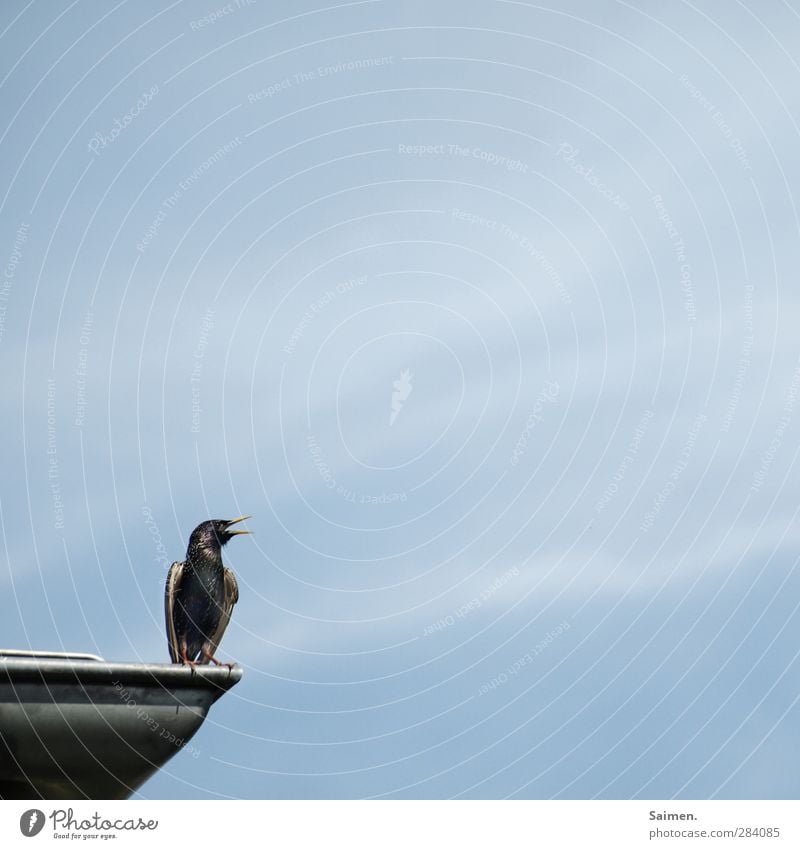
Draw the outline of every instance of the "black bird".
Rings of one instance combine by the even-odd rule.
[[[246,530],[228,530],[231,526],[251,517],[243,516],[232,520],[208,520],[197,526],[190,537],[185,561],[172,563],[168,575],[165,593],[165,613],[170,656],[173,663],[182,663],[190,665],[214,663],[221,665],[214,655],[230,620],[232,610],[239,597],[238,585],[234,574],[222,562],[221,549],[233,536],[251,533]]]

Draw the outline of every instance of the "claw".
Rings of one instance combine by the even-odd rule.
[[[204,651],[203,656],[217,667],[224,666],[228,668],[229,676],[231,671],[235,667],[236,663],[224,663],[219,661],[212,655]]]
[[[198,665],[196,661],[190,660],[187,653],[185,647],[181,654],[181,663],[190,667],[192,674],[195,674],[197,665]]]

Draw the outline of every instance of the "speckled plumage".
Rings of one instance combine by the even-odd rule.
[[[168,574],[165,595],[165,612],[170,656],[173,663],[206,664],[210,662],[219,663],[214,656],[231,616],[232,609],[239,597],[238,586],[233,572],[225,567],[222,560],[221,549],[234,535],[249,533],[244,530],[229,530],[230,526],[250,517],[241,517],[233,520],[209,520],[198,525],[191,534],[185,561],[173,563]]]

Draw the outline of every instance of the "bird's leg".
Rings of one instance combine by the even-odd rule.
[[[203,655],[205,658],[216,666],[226,666],[230,672],[235,665],[235,663],[223,663],[219,661],[211,654],[203,649]]]
[[[181,662],[185,665],[189,665],[193,675],[196,670],[197,662],[190,660],[188,656],[186,644],[184,642],[181,647]]]

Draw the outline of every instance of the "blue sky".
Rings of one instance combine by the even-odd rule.
[[[246,797],[797,798],[798,695],[800,348],[797,332],[799,16],[784,2],[720,4],[457,2],[241,3],[5,3],[0,24],[0,91],[4,113],[0,183],[0,354],[4,366],[0,576],[7,610],[0,627],[2,645],[95,652],[114,660],[166,661],[161,595],[168,561],[182,557],[189,533],[202,519],[251,513],[254,534],[225,549],[242,594],[220,652],[245,667],[243,682],[218,704],[192,745],[140,791],[147,798]]]

